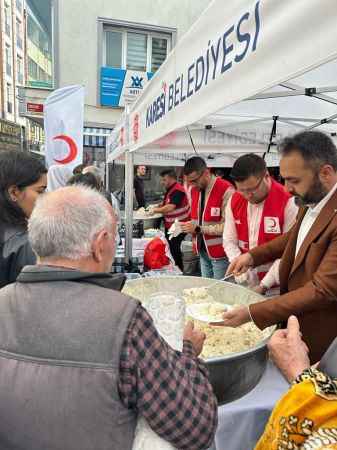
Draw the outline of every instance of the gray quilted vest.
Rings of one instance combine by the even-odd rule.
[[[136,301],[111,288],[110,275],[98,275],[98,283],[93,274],[36,266],[25,268],[19,281],[0,290],[0,450],[131,450],[137,418],[135,412],[125,408],[119,399],[118,386],[120,354],[127,328],[138,304]]]

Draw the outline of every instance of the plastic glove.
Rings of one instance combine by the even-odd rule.
[[[248,269],[248,271],[240,275],[235,277],[235,281],[236,283],[246,287],[252,288],[258,285],[259,284],[259,280],[257,274],[254,270]]]
[[[147,216],[151,216],[155,214],[154,210],[154,206],[150,206],[146,209],[145,213]]]
[[[240,285],[244,285],[248,284],[248,277],[247,273],[244,273],[240,275],[233,277],[235,278],[235,282]]]
[[[183,232],[181,226],[180,222],[176,219],[175,219],[174,223],[173,223],[168,231],[169,239],[170,240],[175,237],[176,237]]]

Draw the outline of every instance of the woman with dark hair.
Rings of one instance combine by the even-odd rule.
[[[46,169],[42,163],[27,153],[16,151],[0,151],[0,158],[0,268],[0,288],[8,284],[15,281],[22,268],[26,265],[35,264],[36,260],[35,256],[28,242],[27,231],[27,222],[33,210],[37,197],[45,191],[47,184]]]

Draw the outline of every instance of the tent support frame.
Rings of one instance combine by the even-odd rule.
[[[300,87],[291,83],[281,83],[280,85],[289,89],[288,91],[281,91],[267,92],[255,95],[249,98],[248,100],[256,100],[281,97],[298,96],[302,95],[320,98],[321,93],[322,94],[329,92],[337,92],[337,86],[324,87],[320,88],[313,87],[307,88]],[[333,100],[336,100],[332,98],[327,96],[323,96],[330,98]],[[334,101],[330,102],[334,104]],[[329,99],[325,101],[330,101]],[[323,100],[325,98],[321,98]]]
[[[270,151],[271,147],[274,145],[273,140],[276,135],[277,125],[278,116],[273,116],[273,123],[271,132],[270,136],[267,151],[263,154],[263,158],[264,160],[266,156]]]
[[[125,109],[126,117],[125,132],[126,138],[125,165],[125,233],[125,261],[126,265],[130,264],[132,256],[132,249],[133,227],[133,202],[134,194],[133,196],[134,185],[133,187],[134,179],[134,154],[129,149],[129,127],[130,109],[128,104]]]
[[[132,256],[132,248],[133,226],[133,192],[134,156],[133,152],[127,151],[125,155],[125,263],[128,264],[130,263]],[[129,218],[132,220],[127,220]]]

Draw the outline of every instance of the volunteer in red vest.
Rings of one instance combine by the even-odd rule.
[[[162,205],[158,207],[152,208],[153,213],[160,213],[164,215],[165,234],[169,244],[172,256],[177,266],[183,271],[183,265],[181,248],[181,244],[187,234],[183,233],[169,239],[168,231],[172,225],[177,219],[179,222],[190,221],[190,208],[187,196],[184,188],[181,184],[177,182],[177,177],[175,172],[172,168],[161,172],[160,174],[161,178],[161,182],[166,191]]]
[[[285,190],[283,186],[272,179],[268,172],[264,159],[254,154],[246,154],[237,159],[231,171],[231,177],[235,183],[237,190],[233,195],[228,203],[226,210],[226,218],[223,236],[223,245],[230,262],[241,254],[247,252],[256,246],[270,241],[289,230],[295,221],[298,209],[292,196]],[[279,259],[272,264],[258,267],[249,271],[247,282],[250,287],[254,287],[257,292],[263,293],[279,284]]]
[[[199,254],[200,258],[201,273],[203,277],[219,279],[223,278],[228,265],[228,261],[222,243],[222,238],[226,205],[234,190],[231,184],[227,181],[212,175],[205,162],[201,157],[192,157],[185,163],[184,174],[188,183],[194,185],[191,194],[191,221],[181,225],[184,232],[193,234],[194,251]]]

